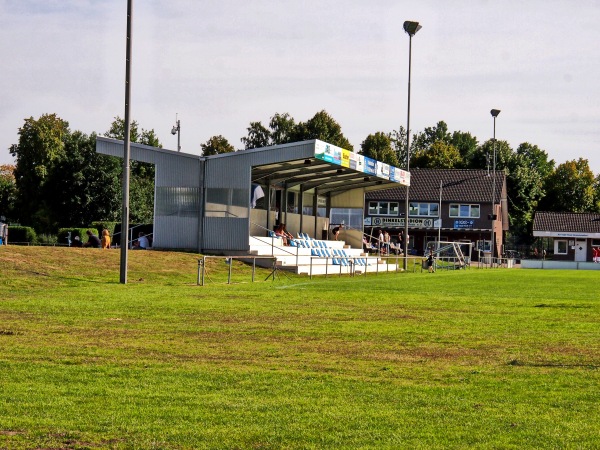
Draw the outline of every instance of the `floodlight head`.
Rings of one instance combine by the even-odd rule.
[[[411,37],[415,35],[422,27],[418,22],[410,21],[405,21],[403,25],[405,32],[411,36]]]
[[[501,111],[501,110],[496,109],[492,109],[490,112],[493,117],[497,117]]]
[[[171,129],[171,133],[172,135],[176,135],[178,130],[177,126],[173,126],[172,131]]]

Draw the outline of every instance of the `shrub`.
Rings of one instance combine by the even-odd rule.
[[[37,236],[37,241],[39,244],[46,245],[56,245],[58,242],[58,238],[56,235],[48,234],[41,234]]]
[[[8,243],[36,243],[37,239],[37,235],[35,231],[32,227],[18,226],[8,226]]]

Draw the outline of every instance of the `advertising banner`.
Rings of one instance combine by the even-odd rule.
[[[405,222],[405,218],[391,217],[365,217],[365,226],[367,223],[372,226],[391,227],[403,227]],[[412,228],[434,228],[434,219],[430,218],[409,218],[409,226]]]
[[[315,158],[320,159],[324,161],[336,164],[341,166],[342,152],[342,148],[317,140],[315,143]]]
[[[454,228],[457,229],[468,229],[473,228],[475,221],[473,220],[468,220],[464,219],[462,220],[454,220]]]
[[[390,165],[382,162],[377,161],[377,176],[384,179],[389,180],[390,178]]]
[[[350,166],[350,156],[353,152],[350,151],[345,149],[341,149],[341,166],[349,168]]]
[[[368,157],[364,157],[365,166],[364,167],[364,173],[376,176],[377,174],[377,161],[372,159]]]

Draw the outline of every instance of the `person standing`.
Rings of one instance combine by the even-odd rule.
[[[391,238],[388,232],[386,230],[384,233],[384,241],[386,252],[389,256],[390,253],[390,250]]]
[[[432,273],[434,272],[434,268],[433,266],[434,262],[434,258],[432,249],[430,249],[430,252],[428,257],[427,258],[428,273]]]

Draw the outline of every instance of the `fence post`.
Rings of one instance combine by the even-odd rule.
[[[252,276],[252,282],[256,281],[255,280],[256,261],[256,257],[253,258]]]
[[[226,261],[228,260],[229,265],[228,276],[228,284],[231,284],[231,277],[233,261],[233,258],[229,257],[231,258],[227,258]]]

